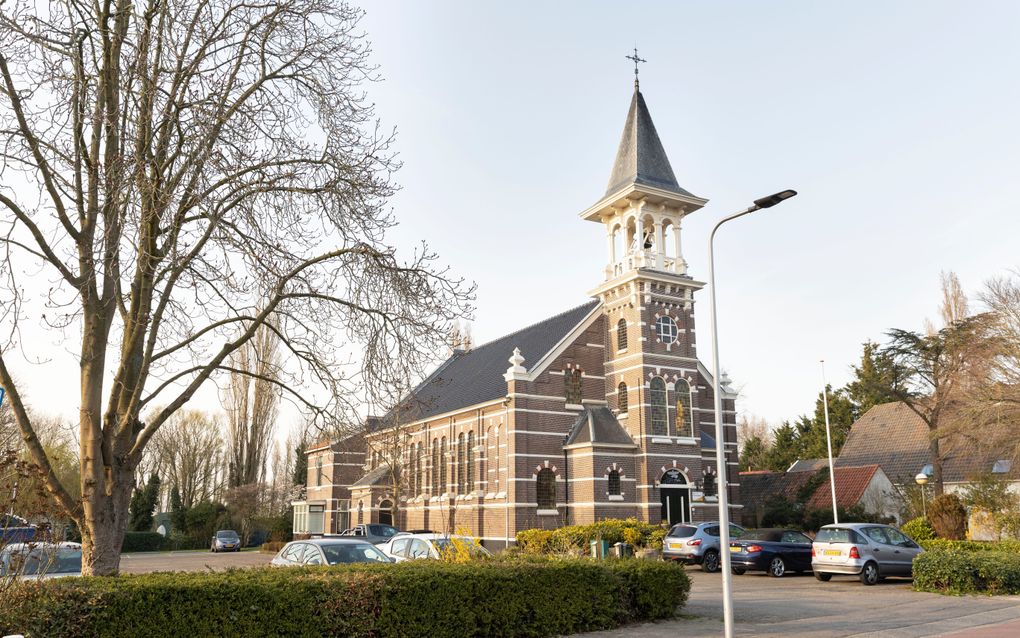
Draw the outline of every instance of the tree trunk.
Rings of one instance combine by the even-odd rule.
[[[79,523],[82,536],[82,573],[90,575],[111,575],[118,572],[122,545],[128,522],[128,513],[133,484],[133,471],[122,469],[113,482],[111,492],[108,496],[104,490],[92,490],[87,494],[83,494],[84,517]]]
[[[929,450],[930,460],[933,470],[931,481],[933,489],[933,497],[942,495],[944,492],[943,473],[942,460],[940,452],[940,443],[937,434],[937,429],[932,429],[930,433],[931,438],[929,445]]]

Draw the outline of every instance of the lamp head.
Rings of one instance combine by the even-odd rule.
[[[754,200],[754,204],[760,208],[770,208],[798,194],[796,191],[788,189],[756,200]]]
[[[922,472],[915,475],[915,482],[920,485],[925,485],[929,482],[929,478],[927,474]]]

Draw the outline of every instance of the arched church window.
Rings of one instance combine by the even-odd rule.
[[[582,376],[581,369],[566,369],[564,373],[565,385],[565,393],[566,403],[570,404],[579,405],[582,403]]]
[[[628,345],[627,340],[627,323],[625,319],[620,319],[617,324],[617,350],[626,350]]]
[[[444,493],[448,491],[448,478],[449,452],[446,437],[442,437],[441,442],[440,477],[440,492]]]
[[[658,377],[654,377],[651,381],[649,386],[650,394],[650,404],[651,434],[658,436],[668,436],[667,421],[667,400],[666,385],[662,378]]]
[[[474,432],[470,431],[467,436],[466,465],[466,491],[469,493],[473,491],[475,479],[475,458],[474,454],[475,440]]]
[[[537,503],[538,509],[543,510],[548,510],[555,509],[556,505],[555,482],[555,476],[553,472],[550,468],[543,468],[538,473],[536,477]]]
[[[463,494],[466,490],[466,457],[465,436],[463,432],[458,435],[457,446],[456,473],[456,493]]]
[[[678,436],[694,437],[694,428],[692,404],[692,395],[689,383],[684,379],[680,379],[675,383],[676,405],[676,430]]]
[[[621,494],[621,481],[620,472],[616,470],[609,471],[608,480],[608,490],[607,488],[608,495],[615,496]]]
[[[431,480],[432,478],[432,494],[440,494],[440,485],[439,480],[440,474],[439,469],[441,464],[440,451],[440,443],[439,439],[433,439]]]
[[[656,321],[656,334],[659,340],[665,344],[672,344],[676,341],[679,334],[679,330],[675,321],[670,316],[659,316]]]
[[[627,413],[629,408],[628,403],[628,388],[625,382],[621,381],[617,388],[618,402],[618,411],[620,414]]]
[[[703,487],[704,497],[715,497],[718,493],[716,476],[713,471],[709,470],[704,476]]]

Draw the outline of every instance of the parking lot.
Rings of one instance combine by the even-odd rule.
[[[777,579],[761,574],[748,573],[733,578],[736,634],[742,636],[788,636],[819,638],[854,636],[864,637],[905,638],[948,635],[963,631],[959,636],[990,637],[1020,636],[1020,625],[992,627],[1007,622],[1020,623],[1020,597],[953,597],[911,591],[909,581],[891,579],[866,588],[855,578],[835,576],[829,583],[820,583],[810,574]],[[720,635],[722,631],[721,578],[719,574],[706,574],[695,568],[687,568],[693,582],[690,601],[683,611],[685,618],[673,621],[635,626],[618,630],[585,634],[586,638],[617,638],[636,636],[655,638]]]
[[[137,574],[158,571],[203,571],[208,569],[221,570],[233,567],[246,567],[267,565],[274,555],[251,551],[232,553],[214,553],[207,551],[181,551],[174,552],[130,553],[121,555],[121,572]]]
[[[1020,636],[1020,597],[953,597],[911,591],[910,581],[891,579],[867,588],[854,578],[837,576],[827,583],[818,582],[810,574],[777,579],[761,574],[749,573],[734,578],[736,633],[741,636],[788,636],[822,638],[851,636],[901,638],[954,635],[981,638]],[[589,638],[712,636],[722,633],[721,578],[719,574],[706,574],[690,566],[687,570],[692,580],[692,594],[680,620],[628,627],[618,630],[585,634]],[[254,552],[212,554],[207,551],[123,554],[121,566],[124,573],[142,573],[154,571],[196,571],[266,565],[273,555]]]

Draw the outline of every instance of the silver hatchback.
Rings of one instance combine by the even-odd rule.
[[[816,578],[821,581],[829,581],[834,574],[857,575],[864,585],[875,585],[880,579],[890,576],[912,577],[912,560],[924,550],[914,541],[900,531],[887,525],[865,523],[828,524],[820,529],[812,545],[812,569]]]

